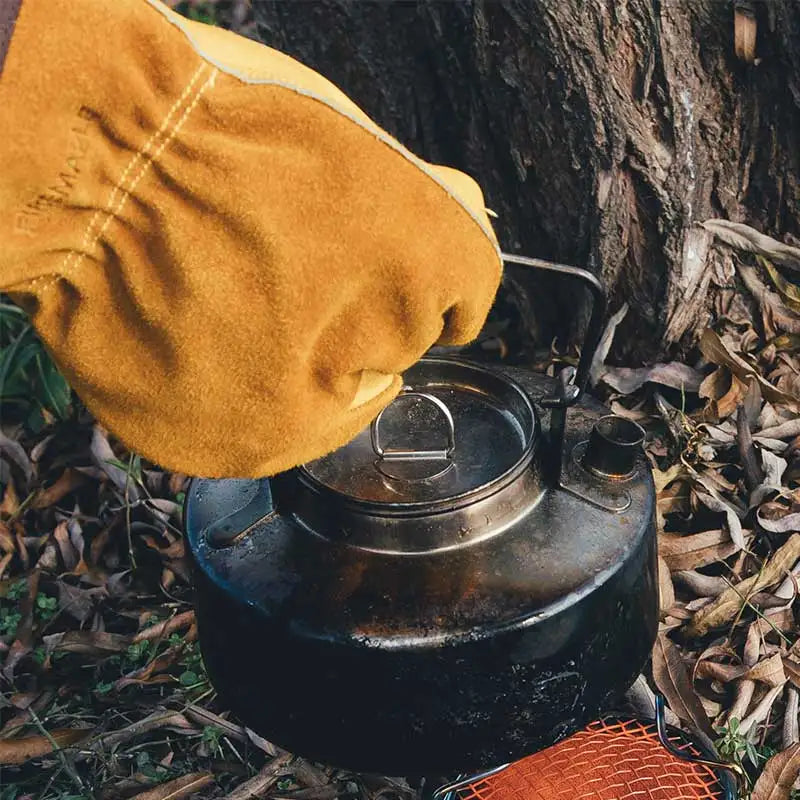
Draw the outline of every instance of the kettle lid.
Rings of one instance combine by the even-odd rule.
[[[424,358],[404,374],[405,385],[399,396],[370,425],[345,446],[300,468],[303,479],[318,489],[374,511],[382,507],[396,511],[406,510],[420,512],[464,504],[497,490],[515,478],[529,464],[535,451],[540,429],[536,413],[526,393],[514,381],[473,364],[447,358]]]

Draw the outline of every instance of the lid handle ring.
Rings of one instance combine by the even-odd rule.
[[[447,422],[447,444],[446,449],[411,450],[407,449],[385,449],[380,440],[380,423],[386,409],[383,409],[371,423],[370,432],[371,444],[374,451],[379,458],[385,460],[415,459],[420,460],[449,460],[455,448],[455,427],[452,415],[446,404],[440,399],[429,393],[418,391],[405,385],[401,390],[399,397],[405,397],[414,396],[429,402],[437,408]]]

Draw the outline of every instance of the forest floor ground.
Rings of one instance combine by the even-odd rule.
[[[39,344],[23,314],[7,303],[0,308],[0,399],[4,424],[0,447],[0,800],[233,798],[265,797],[305,800],[416,798],[417,788],[401,778],[356,775],[291,757],[228,714],[208,682],[198,648],[189,569],[182,530],[182,506],[189,479],[145,463],[114,441],[81,408]],[[723,757],[742,766],[750,776],[754,800],[788,800],[800,765],[800,630],[796,616],[800,566],[800,290],[780,267],[757,253],[733,247],[738,279],[715,306],[712,324],[681,360],[653,365],[614,366],[602,362],[626,308],[615,309],[593,371],[594,392],[615,411],[644,425],[658,496],[661,623],[652,662],[635,689],[634,702],[646,706],[655,690],[665,696],[676,723],[708,733]],[[230,24],[251,35],[254,29],[247,2],[173,2],[181,11],[202,20]],[[553,349],[527,359],[551,374],[578,355]],[[493,357],[515,350],[499,328],[487,334],[476,348]]]

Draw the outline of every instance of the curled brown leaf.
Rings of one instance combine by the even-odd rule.
[[[673,578],[681,585],[689,589],[698,596],[707,598],[719,596],[729,587],[729,583],[722,577],[705,575],[693,570],[681,570],[674,573]]]
[[[799,701],[800,695],[796,686],[791,685],[786,688],[786,704],[782,734],[783,748],[787,748],[794,744],[800,742],[800,726],[798,723],[798,711],[800,707]]]
[[[659,594],[660,606],[662,613],[666,611],[674,605],[675,601],[675,594],[669,569],[663,559],[659,555],[658,560]]]
[[[758,434],[760,437],[778,439],[785,439],[794,437],[800,435],[800,418],[795,418],[779,424],[762,429]]]
[[[56,504],[69,494],[86,482],[86,477],[74,469],[68,467],[63,471],[59,477],[53,484],[46,488],[38,491],[31,503],[31,508],[36,510],[48,508]]]
[[[136,643],[147,640],[162,639],[167,637],[174,632],[186,627],[190,627],[195,621],[195,612],[192,610],[174,616],[168,620],[157,623],[137,633],[133,638],[133,642]]]
[[[783,692],[783,684],[769,689],[767,693],[761,698],[755,707],[740,723],[739,729],[742,734],[747,734],[751,729],[765,720],[768,716],[774,704],[778,698]]]

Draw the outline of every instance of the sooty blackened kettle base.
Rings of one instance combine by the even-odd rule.
[[[514,366],[480,366],[456,359],[425,358],[405,374],[406,390],[369,428],[336,453],[266,481],[194,480],[186,502],[187,539],[195,562],[200,643],[209,676],[225,703],[249,726],[276,743],[303,756],[359,771],[409,775],[464,773],[516,760],[569,735],[615,704],[641,671],[655,639],[658,616],[654,486],[641,449],[642,429],[580,394],[603,318],[602,290],[590,272],[508,255],[505,262],[538,267],[582,278],[596,294],[592,320],[578,370],[566,368],[556,380]]]

